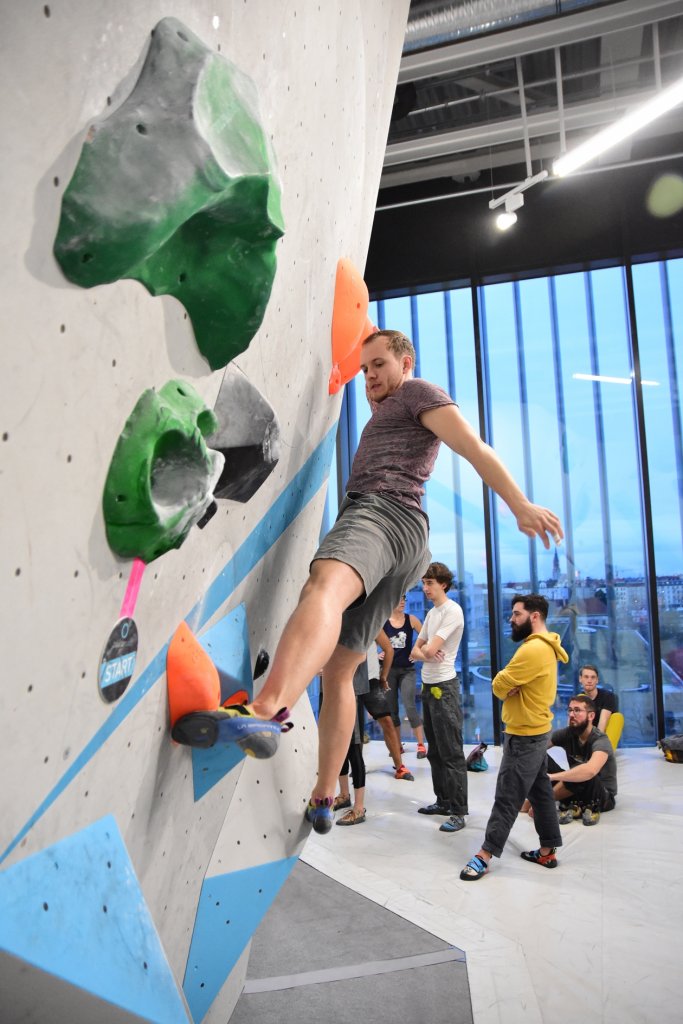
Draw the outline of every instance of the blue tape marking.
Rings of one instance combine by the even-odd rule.
[[[296,475],[233,556],[207,591],[204,599],[196,604],[185,620],[195,632],[211,617],[280,537],[318,491],[328,475],[337,429],[336,422]],[[169,640],[152,660],[137,680],[114,707],[108,719],[99,729],[10,843],[0,857],[0,865],[97,752],[164,673]]]

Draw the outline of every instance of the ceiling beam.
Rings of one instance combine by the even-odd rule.
[[[416,53],[409,53],[402,57],[398,78],[398,84],[440,75],[456,73],[498,61],[587,40],[596,37],[680,16],[682,0],[624,0],[621,2],[559,16],[497,33],[464,40]]]
[[[385,151],[384,169],[434,158],[447,157],[475,149],[517,143],[523,139],[524,127],[521,117],[513,117],[494,122],[482,123],[477,126],[439,133],[390,144]],[[567,132],[599,127],[612,122],[629,109],[641,104],[655,95],[655,90],[639,90],[633,93],[564,106],[565,127]],[[558,110],[554,108],[547,111],[526,116],[526,123],[530,139],[555,133],[559,136]]]

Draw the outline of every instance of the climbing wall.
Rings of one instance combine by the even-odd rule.
[[[29,0],[5,5],[2,40],[4,218],[0,281],[4,322],[1,415],[3,654],[0,816],[0,983],[4,1018],[14,1021],[227,1021],[241,989],[252,934],[295,861],[308,834],[301,818],[316,766],[317,728],[305,695],[294,710],[295,726],[272,761],[258,762],[233,749],[189,750],[170,741],[165,668],[168,642],[184,620],[220,670],[250,692],[264,681],[251,679],[259,650],[271,652],[298,594],[318,539],[341,396],[329,397],[331,319],[337,261],[343,256],[364,267],[409,0],[179,2],[134,4],[128,0]],[[250,78],[281,198],[279,211],[268,198],[269,250],[264,289],[251,303],[249,337],[217,300],[206,315],[202,286],[184,306],[180,264],[189,244],[182,223],[173,241],[172,286],[151,279],[143,259],[97,284],[72,271],[55,241],[79,242],[64,229],[63,199],[97,124],[123,111],[144,66],[152,28],[168,17]],[[246,485],[228,481],[201,529],[195,522],[210,503],[202,499],[181,545],[136,562],[109,547],[102,500],[119,439],[141,396],[180,380],[208,411],[233,404],[218,401],[222,385],[239,377],[258,393],[266,422],[273,412],[279,431],[277,456]],[[91,208],[116,223],[106,186],[126,172],[137,202],[137,172],[118,143],[109,148],[107,171],[95,174],[104,192],[90,196]],[[256,419],[236,401],[229,435],[249,461]],[[151,175],[143,157],[139,174],[160,178],[186,153],[176,140]],[[237,354],[226,367],[211,345],[222,328]],[[158,200],[148,181],[137,216]],[[149,143],[148,124],[136,121],[136,134]],[[212,487],[222,457],[210,457]],[[208,203],[210,221],[228,221]],[[238,245],[230,257],[239,269],[243,254]]]

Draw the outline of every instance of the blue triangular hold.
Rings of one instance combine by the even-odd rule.
[[[242,688],[248,692],[250,699],[253,694],[253,682],[251,670],[248,629],[245,604],[240,604],[198,639],[216,666],[237,680]],[[209,749],[192,749],[194,798],[196,802],[244,759],[245,754],[234,743],[224,746],[218,745]]]
[[[187,1024],[189,1019],[114,817],[108,816],[0,873],[0,948],[42,970],[149,1021],[165,1024]]]
[[[235,872],[205,879],[201,891],[183,987],[195,1023],[201,1021],[209,1008],[298,859],[292,857]]]

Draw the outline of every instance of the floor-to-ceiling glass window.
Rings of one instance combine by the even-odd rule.
[[[466,742],[474,742],[476,736],[492,735],[492,705],[490,693],[490,648],[482,482],[470,465],[442,446],[431,478],[426,487],[425,507],[430,521],[430,549],[434,560],[443,562],[452,570],[455,580],[450,596],[462,606],[466,627],[455,667],[461,680],[464,714],[464,734]],[[468,287],[419,296],[415,309],[416,325],[413,336],[419,338],[419,363],[421,376],[445,388],[451,395],[468,421],[479,431],[478,394],[471,293]],[[428,610],[420,590],[416,587],[414,612],[422,621]]]
[[[559,345],[563,379],[569,488],[571,496],[572,591],[570,601],[572,629],[571,664],[573,680],[584,662],[598,667],[601,684],[614,690],[626,719],[624,742],[641,743],[654,741],[654,703],[651,685],[651,652],[644,625],[648,617],[641,485],[638,458],[633,373],[623,268],[615,267],[584,274],[557,276],[551,284],[556,296]]]
[[[683,732],[683,432],[680,389],[683,370],[683,259],[639,265],[633,268],[633,276],[645,419],[652,522],[654,540],[665,732]]]
[[[666,732],[683,729],[683,436],[679,380],[683,355],[683,259],[633,267],[633,290],[641,375],[635,376],[625,268],[617,267],[412,295],[372,304],[370,317],[380,326],[401,329],[417,343],[419,374],[447,388],[468,420],[489,439],[529,498],[558,512],[565,527],[565,541],[549,550],[520,534],[510,510],[498,499],[485,507],[481,482],[471,466],[443,448],[425,495],[433,557],[448,564],[457,575],[453,595],[462,605],[468,627],[457,666],[463,682],[466,740],[472,743],[478,730],[489,741],[495,732],[489,678],[515,651],[507,623],[513,593],[534,590],[547,596],[551,610],[548,627],[560,633],[571,660],[560,668],[556,710],[561,720],[583,663],[596,664],[603,684],[615,691],[626,720],[623,743],[648,744],[657,738],[656,698],[662,685]],[[347,434],[351,456],[369,413],[361,375],[349,387]],[[409,596],[410,610],[422,618],[426,612],[418,587]],[[655,616],[648,602],[655,572],[658,599]],[[642,393],[644,415],[639,419],[637,401]],[[494,587],[493,603],[489,600],[488,579]]]

